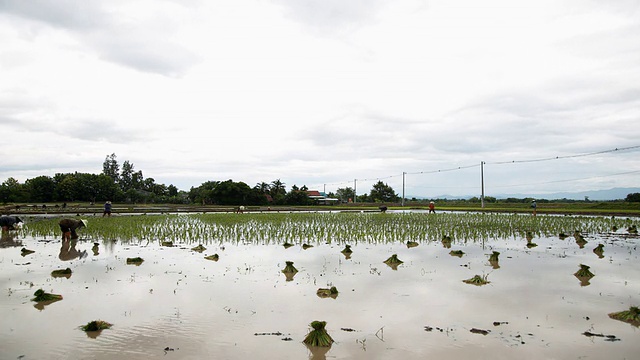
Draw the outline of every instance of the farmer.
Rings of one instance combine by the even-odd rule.
[[[23,222],[19,217],[15,216],[1,216],[0,219],[0,226],[2,227],[2,231],[15,230],[22,226]]]
[[[388,208],[387,206],[381,205],[383,206],[379,206],[379,210],[383,213],[387,213],[386,212]]]
[[[103,217],[105,216],[109,216],[110,218],[112,210],[112,206],[111,201],[106,201],[106,202],[104,205]]]
[[[432,200],[429,204],[429,213],[434,213],[435,215],[435,205],[433,201]]]
[[[536,216],[537,204],[535,198],[533,201],[532,199],[531,207],[533,210],[533,216]]]
[[[62,232],[62,239],[64,240],[77,239],[78,237],[77,232],[76,234],[76,229],[82,228],[87,226],[87,220],[62,219],[59,223],[60,228]]]

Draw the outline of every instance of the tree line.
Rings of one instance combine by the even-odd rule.
[[[115,153],[105,156],[102,173],[98,174],[84,173],[58,173],[52,177],[44,175],[29,179],[22,183],[11,177],[0,185],[0,202],[4,203],[97,202],[111,201],[125,203],[159,203],[221,205],[312,205],[315,201],[308,197],[308,187],[293,185],[288,192],[285,185],[279,178],[269,183],[264,182],[258,183],[252,187],[243,182],[237,182],[230,179],[225,181],[208,181],[187,191],[178,190],[176,186],[156,183],[153,178],[145,178],[141,170],[136,170],[133,163],[127,160],[120,164]],[[379,203],[398,203],[401,199],[392,187],[378,180],[372,187],[369,193],[356,196],[354,189],[350,187],[340,188],[333,192],[328,193],[326,197],[337,198],[340,202]],[[500,200],[488,196],[483,199],[486,203],[504,202],[509,203],[531,202],[531,198],[512,198]],[[626,202],[640,202],[640,193],[627,194]],[[482,199],[474,197],[463,201],[478,204]],[[412,198],[411,202],[421,202],[429,200]],[[539,203],[549,201],[544,199],[537,199]],[[432,199],[441,202],[448,202],[444,199]]]

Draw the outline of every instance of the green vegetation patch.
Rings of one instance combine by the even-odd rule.
[[[134,257],[136,258],[127,258],[126,260],[126,264],[140,265],[140,263],[141,265],[144,261],[145,260],[139,257]]]
[[[112,327],[112,324],[102,320],[94,320],[81,327],[82,330],[86,332],[97,331],[108,329]]]
[[[579,278],[591,278],[595,276],[589,269],[591,267],[583,264],[580,264],[580,268],[574,275]]]
[[[219,260],[219,256],[217,253],[212,255],[206,256],[205,255],[205,259],[214,261],[218,261]]]
[[[493,251],[489,258],[489,261],[492,262],[497,262],[499,261],[499,257],[500,253],[501,252]]]
[[[317,290],[317,296],[324,298],[330,297],[335,299],[338,295],[339,292],[335,286],[330,287],[332,288],[321,288]]]
[[[640,327],[640,309],[635,306],[630,306],[629,310],[612,313],[609,313],[608,316],[613,319],[625,322],[637,327]]]
[[[33,301],[40,302],[49,301],[62,300],[62,296],[57,294],[46,293],[43,289],[39,289],[34,293],[35,297],[30,300]]]
[[[487,280],[487,275],[480,276],[482,275],[475,275],[475,276],[469,279],[463,280],[464,283],[470,284],[478,286],[486,285],[487,284],[491,282]]]
[[[398,265],[403,263],[404,262],[399,259],[398,260],[397,254],[394,254],[386,260],[384,262],[385,264],[390,265]]]
[[[60,269],[52,271],[51,274],[52,277],[70,277],[72,273],[72,270],[69,268],[65,268],[67,269]]]
[[[354,251],[351,250],[351,246],[347,244],[346,244],[344,249],[341,252],[341,253],[346,254],[350,254]]]
[[[294,262],[290,261],[286,261],[286,265],[284,269],[281,271],[284,273],[296,273],[299,271],[293,266]]]
[[[205,248],[202,244],[200,244],[197,246],[190,249],[193,251],[200,252],[200,253],[206,250],[206,246]]]
[[[325,347],[331,346],[334,341],[325,329],[326,321],[313,321],[310,325],[313,329],[308,333],[303,341],[306,344],[310,346]]]
[[[419,245],[418,242],[412,241],[407,241],[406,246],[407,244],[407,248],[411,248],[416,247]]]
[[[449,254],[453,256],[462,257],[465,253],[461,250],[451,250]]]

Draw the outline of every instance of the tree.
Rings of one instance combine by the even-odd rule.
[[[354,198],[354,189],[350,187],[345,187],[347,188],[337,188],[335,196],[344,202],[348,202],[349,199],[353,200]]]
[[[29,194],[29,198],[31,202],[49,202],[53,201],[54,197],[55,185],[53,179],[47,176],[39,176],[32,179],[27,179],[25,182],[25,187]]]
[[[227,205],[240,205],[245,204],[249,196],[251,189],[245,182],[234,182],[230,179],[219,183],[213,190],[211,194],[216,204]]]
[[[625,199],[626,202],[640,202],[640,193],[631,193],[627,195]]]
[[[374,184],[370,192],[370,197],[372,201],[377,202],[396,202],[400,200],[399,196],[395,192],[391,187],[379,180],[376,184]]]
[[[19,183],[17,179],[10,177],[0,186],[0,199],[3,203],[14,202],[27,202],[29,195],[24,185]]]
[[[107,155],[103,164],[103,170],[102,174],[108,176],[112,179],[114,183],[119,183],[119,167],[118,163],[116,159],[116,154],[112,153],[111,155]]]
[[[284,198],[286,194],[286,189],[285,184],[280,181],[280,179],[279,179],[272,181],[269,192],[274,202],[274,203],[279,204],[284,202]]]
[[[177,187],[172,184],[167,187],[168,195],[168,196],[173,197],[177,196],[179,191]]]

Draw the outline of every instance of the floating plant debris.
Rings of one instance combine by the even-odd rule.
[[[207,256],[203,257],[207,260],[217,261],[219,260],[219,256],[217,253],[212,255]]]
[[[281,245],[284,246],[285,249],[287,249],[293,246],[293,244],[286,242],[283,244]]]
[[[495,261],[495,262],[499,261],[499,257],[500,253],[501,252],[493,251],[489,258],[489,261]]]
[[[558,235],[560,240],[563,240],[567,238],[569,236],[563,232],[562,232]]]
[[[419,245],[418,242],[412,241],[407,241],[406,246],[407,244],[407,248],[411,248],[416,247]]]
[[[40,302],[49,301],[62,300],[62,296],[57,294],[46,293],[43,289],[39,289],[34,293],[35,297],[30,300],[33,301]]]
[[[482,276],[478,275],[475,275],[475,276],[469,279],[462,281],[468,284],[471,284],[479,286],[484,285],[489,283],[491,282],[487,280],[487,275]]]
[[[308,333],[303,341],[306,344],[310,346],[326,347],[330,346],[334,341],[325,329],[326,321],[313,321],[310,325],[313,329]]]
[[[294,262],[290,261],[286,261],[286,265],[284,269],[281,271],[284,273],[296,273],[299,271],[293,266]]]
[[[532,242],[528,242],[526,246],[528,247],[526,248],[533,248],[538,246],[537,244]]]
[[[24,256],[34,253],[35,251],[27,249],[23,247],[21,250],[21,255]]]
[[[330,297],[335,299],[338,295],[338,291],[336,287],[332,286],[331,288],[321,288],[317,290],[317,296],[324,298]]]
[[[129,264],[139,265],[143,263],[144,261],[145,260],[139,257],[134,257],[136,258],[128,258],[126,259],[126,263]]]
[[[67,269],[60,269],[52,271],[51,274],[52,277],[64,277],[68,278],[71,276],[72,272],[73,271],[69,268],[65,268]]]
[[[343,254],[350,254],[354,251],[351,250],[351,246],[347,244],[346,246],[345,244],[345,248],[341,251]]]
[[[627,310],[613,313],[609,313],[608,316],[613,319],[625,322],[637,327],[640,327],[640,310],[637,306],[632,306]]]
[[[166,247],[173,247],[174,245],[172,241],[163,241],[162,243],[161,241],[161,246]]]
[[[461,250],[451,250],[449,254],[453,256],[462,257],[464,254],[465,253]]]
[[[89,332],[90,331],[98,331],[111,328],[112,324],[102,320],[94,320],[81,327],[83,331]]]
[[[306,244],[306,243],[302,245],[302,248],[305,250],[309,248],[312,248],[313,246],[314,245]]]
[[[403,261],[399,260],[397,256],[397,254],[393,254],[393,255],[383,262],[389,265],[397,264],[398,265],[403,263]]]
[[[206,246],[205,248],[202,244],[200,244],[197,246],[190,249],[197,252],[202,252],[206,250]]]

